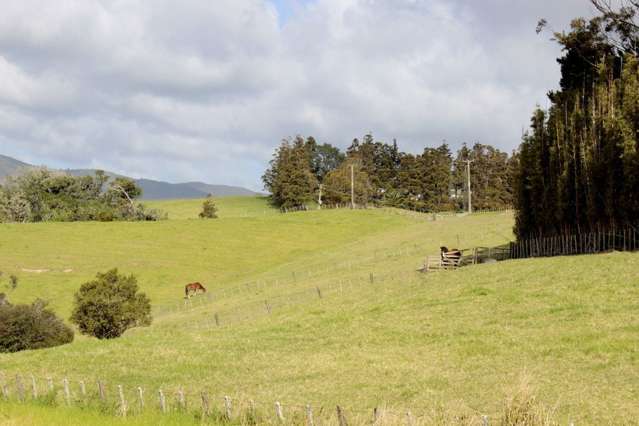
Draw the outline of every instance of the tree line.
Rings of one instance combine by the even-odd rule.
[[[514,202],[517,210],[515,232],[519,238],[566,233],[585,232],[639,224],[639,61],[637,57],[639,46],[639,28],[635,21],[639,8],[639,3],[630,1],[616,11],[608,1],[591,0],[601,15],[589,20],[574,19],[569,32],[555,33],[554,37],[564,50],[558,61],[562,70],[558,89],[548,93],[551,105],[547,111],[537,108],[532,117],[530,129],[523,138],[518,154]],[[537,31],[541,32],[548,22],[541,20]]]
[[[446,142],[437,147],[425,147],[420,155],[399,151],[397,142],[387,143],[376,140],[370,133],[360,139],[355,138],[345,152],[327,143],[318,143],[315,138],[299,136],[283,140],[276,150],[262,179],[266,190],[270,192],[272,203],[279,207],[292,208],[319,201],[328,204],[341,204],[350,203],[352,194],[356,205],[364,206],[369,205],[389,206],[427,212],[467,209],[467,185],[466,160],[471,161],[472,167],[482,173],[471,172],[472,204],[477,209],[497,209],[511,206],[513,194],[514,164],[515,158],[491,146],[477,143],[470,147],[464,144],[454,156]]]
[[[163,214],[157,210],[147,209],[136,201],[142,194],[142,190],[130,179],[119,177],[112,180],[102,171],[98,171],[92,176],[75,176],[42,168],[38,168],[7,179],[0,187],[0,222],[84,221],[147,220],[158,220],[164,218]]]

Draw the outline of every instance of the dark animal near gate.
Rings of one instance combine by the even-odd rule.
[[[191,296],[193,294],[198,294],[199,292],[206,293],[206,289],[201,283],[197,282],[185,285],[185,294],[187,298]]]
[[[441,258],[443,262],[449,262],[458,265],[461,259],[462,255],[461,250],[457,249],[449,249],[445,246],[440,247],[441,253]]]

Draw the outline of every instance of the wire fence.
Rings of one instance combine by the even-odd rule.
[[[536,257],[550,257],[568,255],[593,254],[617,251],[639,251],[639,234],[636,227],[628,226],[623,228],[600,229],[595,231],[582,233],[571,233],[533,238],[523,239],[510,244],[511,259],[517,259]]]
[[[500,413],[487,414],[468,406],[462,406],[453,413],[437,406],[405,409],[383,404],[370,408],[310,401],[285,403],[280,400],[267,401],[241,395],[232,396],[217,392],[206,387],[166,385],[162,386],[134,385],[122,385],[118,381],[66,375],[62,377],[40,376],[33,374],[0,372],[0,388],[2,400],[6,402],[37,403],[41,405],[75,407],[99,410],[119,417],[132,417],[151,412],[167,415],[177,415],[190,416],[203,421],[209,420],[216,423],[246,424],[345,425],[352,424],[396,425],[425,425],[440,424],[489,425],[491,416],[497,419]]]
[[[375,262],[387,259],[399,259],[412,256],[422,255],[427,252],[427,246],[414,243],[391,249],[375,249],[367,256],[358,256],[345,261],[330,263],[324,263],[316,265],[308,265],[303,269],[297,269],[280,274],[277,278],[268,278],[253,280],[247,280],[239,284],[225,286],[215,289],[210,289],[196,297],[182,299],[168,304],[158,305],[154,310],[154,316],[159,317],[191,309],[194,307],[213,304],[232,297],[258,294],[272,289],[276,289],[306,281],[329,279],[333,276],[346,271],[353,272],[359,269],[370,269],[365,271],[366,276],[377,273],[370,266],[371,262]]]
[[[320,205],[314,205],[302,204],[298,206],[284,207],[280,208],[280,213],[290,213],[306,211],[328,210],[341,209],[355,209],[359,210],[374,209],[379,209],[389,211],[393,211],[399,214],[410,212],[430,218],[445,217],[452,217],[468,215],[469,213],[461,210],[449,211],[432,211],[428,210],[412,209],[405,207],[379,206],[372,204],[363,205],[359,204],[343,203],[329,204],[324,204]],[[469,214],[478,215],[496,213],[510,213],[514,211],[512,207],[503,207],[505,208],[475,210]]]

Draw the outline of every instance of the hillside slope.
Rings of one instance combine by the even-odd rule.
[[[103,342],[79,336],[73,344],[53,349],[0,356],[1,369],[10,376],[18,372],[71,378],[75,387],[80,379],[93,382],[101,376],[112,386],[123,384],[131,398],[136,385],[152,390],[162,386],[174,401],[176,389],[183,387],[189,400],[196,401],[205,387],[220,405],[222,395],[254,399],[260,408],[271,414],[274,401],[282,402],[288,414],[310,402],[316,407],[345,406],[351,416],[384,406],[403,416],[409,408],[414,415],[435,416],[439,411],[473,416],[480,412],[496,419],[523,376],[529,378],[538,401],[554,409],[552,416],[563,424],[623,424],[639,416],[635,402],[639,391],[639,299],[637,254],[619,253],[605,255],[515,261],[469,267],[456,272],[425,275],[414,272],[425,254],[435,254],[441,244],[465,248],[477,245],[497,245],[511,237],[512,217],[506,213],[453,217],[432,222],[422,215],[409,216],[394,210],[349,211],[341,210],[222,218],[214,221],[176,220],[154,223],[0,225],[0,270],[18,275],[21,283],[10,299],[25,302],[37,297],[51,298],[57,311],[68,317],[73,291],[96,272],[115,266],[137,275],[154,304],[155,322],[151,327],[131,330],[121,339]],[[208,285],[210,298],[200,296],[187,305],[181,297],[184,283],[196,279]],[[51,272],[24,272],[47,267]]]
[[[20,170],[27,169],[33,166],[28,164],[7,156],[0,155],[0,182],[8,176],[14,175],[20,172]]]

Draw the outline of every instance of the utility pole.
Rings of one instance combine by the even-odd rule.
[[[350,165],[351,173],[351,208],[354,209],[355,207],[355,202],[354,183],[354,165],[352,164]]]
[[[468,214],[472,213],[472,198],[471,181],[470,168],[470,164],[473,162],[470,160],[465,160],[467,167],[467,185],[468,207]]]
[[[319,190],[318,205],[318,209],[321,209],[322,205],[322,194],[323,184],[319,184]]]

